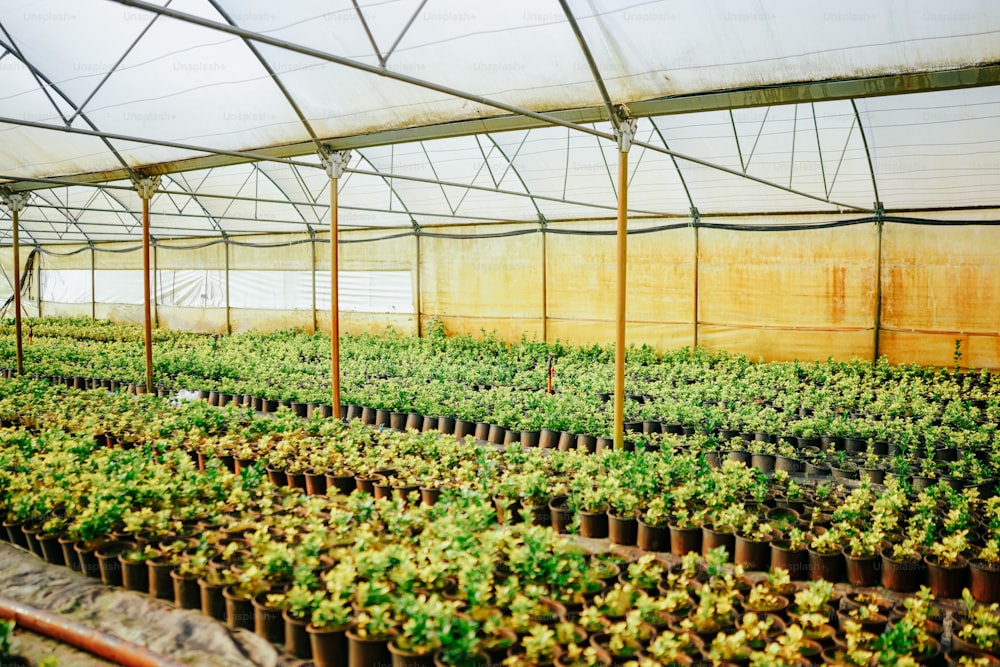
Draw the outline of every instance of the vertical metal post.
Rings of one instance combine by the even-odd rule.
[[[541,282],[541,307],[542,329],[542,336],[543,342],[548,342],[547,313],[547,237],[545,221],[540,221],[541,245],[541,265],[542,269]]]
[[[92,320],[96,320],[96,251],[93,242],[90,242],[91,268],[91,285],[92,307]]]
[[[228,240],[228,236],[223,235],[223,240],[225,256],[225,311],[226,329],[227,335],[232,334],[231,315],[230,290],[230,245]]]
[[[339,340],[339,270],[338,241],[339,237],[338,222],[338,191],[339,177],[331,177],[330,189],[331,225],[330,235],[331,261],[331,374],[332,389],[331,402],[333,413],[339,415],[340,395]]]
[[[42,254],[39,254],[35,263],[34,270],[34,279],[36,302],[36,317],[40,318],[43,316],[42,311],[41,286]],[[41,249],[36,243],[35,247]]]
[[[626,340],[625,331],[627,280],[627,224],[628,164],[628,153],[635,130],[635,119],[622,119],[615,131],[619,149],[618,180],[617,241],[616,316],[615,377],[613,442],[615,449],[624,449],[625,355]]]
[[[333,152],[324,146],[320,153],[320,158],[330,179],[330,195],[331,301],[331,402],[333,418],[340,418],[340,393],[339,336],[339,281],[338,270],[339,266],[338,249],[338,192],[339,180],[345,171],[350,158],[350,151]]]
[[[317,259],[315,231],[309,226],[311,257],[311,297],[312,319],[312,329],[314,333],[318,330],[317,304],[316,293],[316,269]]]
[[[21,285],[21,272],[19,234],[19,213],[27,205],[28,195],[24,193],[12,193],[8,191],[0,194],[5,205],[9,208],[12,218],[13,264],[13,282],[15,317],[16,367],[17,375],[23,374],[22,322]]]
[[[697,348],[699,342],[698,331],[699,309],[700,257],[700,242],[698,221],[699,219],[697,209],[692,209],[693,219],[692,224],[694,235],[694,247],[693,260],[694,264],[693,297],[693,348]]]
[[[16,368],[18,376],[23,374],[22,327],[21,282],[21,271],[19,237],[19,209],[12,209],[14,289],[15,325],[16,349]]]
[[[142,219],[143,233],[142,240],[143,258],[144,336],[145,358],[145,384],[146,392],[153,392],[152,333],[150,270],[150,238],[149,205],[151,198],[158,188],[160,181],[159,177],[150,178],[146,177],[133,181],[142,202]]]
[[[421,238],[419,225],[414,220],[413,224],[415,243],[415,295],[416,329],[417,338],[422,337],[422,308],[420,272],[421,258]]]
[[[881,202],[876,202],[877,218],[877,253],[876,276],[875,280],[876,296],[873,341],[873,363],[877,363],[879,358],[880,350],[880,336],[882,301],[882,263],[883,229],[884,223],[882,218],[884,210]]]
[[[151,268],[152,294],[153,326],[158,328],[160,323],[158,317],[158,297],[159,293],[158,288],[158,246],[151,242],[152,262]]]

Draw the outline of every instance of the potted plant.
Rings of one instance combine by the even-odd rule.
[[[552,665],[561,652],[553,628],[547,625],[535,624],[527,635],[522,637],[519,650],[513,650],[503,662],[506,667],[534,667],[548,665]]]
[[[742,566],[748,570],[766,571],[770,568],[771,558],[770,542],[773,534],[773,530],[770,524],[759,520],[756,516],[748,515],[742,525],[738,526],[734,540],[734,563]]]
[[[1000,602],[1000,540],[995,537],[988,540],[975,558],[969,559],[970,573],[970,583],[969,587],[973,598],[982,603]]]
[[[391,604],[379,604],[363,608],[354,615],[354,622],[346,632],[348,648],[348,662],[353,665],[369,665],[380,664],[387,665],[391,663],[392,657],[387,646],[395,633],[397,624],[393,616]]]
[[[555,664],[559,667],[610,667],[611,663],[611,657],[605,652],[595,647],[591,646],[582,647],[575,642],[566,647],[565,651],[555,659]]]
[[[966,603],[966,611],[965,616],[957,630],[953,629],[953,648],[968,653],[982,652],[1000,658],[1000,603],[993,603],[989,605],[977,605],[970,593],[962,596]]]
[[[480,639],[477,634],[479,627],[479,623],[469,617],[459,614],[453,621],[446,636],[442,638],[442,647],[435,655],[435,666],[440,667],[486,667],[490,664],[486,655],[480,652]]]
[[[611,624],[606,633],[591,636],[591,644],[607,651],[616,663],[635,658],[654,633],[653,628],[643,621],[638,609],[628,612],[623,620]]]
[[[636,589],[655,594],[658,586],[666,568],[655,556],[648,554],[641,557],[634,563],[629,564],[626,569],[620,576],[622,583],[630,584]]]
[[[771,568],[779,568],[787,571],[793,580],[800,580],[809,579],[809,570],[808,541],[805,533],[801,528],[793,527],[786,533],[784,538],[772,540],[770,544],[771,554]]]
[[[637,535],[637,515],[640,499],[636,494],[624,488],[618,487],[608,496],[609,507],[608,512],[608,531],[612,544],[627,545],[635,545]]]
[[[458,601],[446,601],[435,595],[422,594],[418,596],[408,596],[396,602],[397,614],[404,620],[388,646],[393,658],[393,667],[430,667],[433,663],[433,656],[441,647],[443,638],[447,636],[452,622],[457,614]]]
[[[835,583],[842,580],[844,572],[844,558],[841,549],[841,544],[843,537],[842,533],[837,527],[832,527],[819,534],[814,536],[810,542],[808,551],[809,559],[810,577],[814,580],[823,579]]]
[[[917,590],[922,583],[925,566],[918,549],[918,541],[912,537],[908,537],[890,547],[885,547],[881,550],[882,566],[881,583],[886,589],[898,592],[911,592]]]
[[[670,536],[669,525],[672,515],[667,500],[665,496],[657,496],[648,502],[643,510],[639,514],[638,519],[636,543],[639,548],[646,551],[666,551],[670,545]]]
[[[581,487],[572,489],[568,500],[568,506],[575,512],[581,536],[600,539],[608,537],[608,506],[606,493],[603,488],[594,486],[589,480],[580,479]]]
[[[931,548],[931,553],[924,557],[927,568],[927,581],[932,593],[938,598],[955,598],[960,597],[962,590],[967,586],[969,575],[969,569],[968,562],[962,554],[968,550],[967,530],[962,530],[935,541]]]
[[[855,531],[851,536],[847,546],[843,550],[846,566],[846,573],[848,581],[852,586],[865,587],[877,586],[881,579],[879,553],[885,536],[877,526],[873,526],[869,529]]]
[[[339,594],[325,593],[317,602],[310,616],[310,623],[306,628],[309,638],[315,667],[337,667],[347,663],[348,655],[346,632],[353,617],[353,612],[349,603]]]

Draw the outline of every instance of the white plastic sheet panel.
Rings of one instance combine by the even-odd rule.
[[[241,270],[230,272],[230,307],[240,309],[291,310],[312,310],[312,293],[310,271],[257,271]]]
[[[157,276],[157,303],[167,306],[211,308],[226,307],[225,283],[225,272],[217,270],[159,270]]]
[[[235,308],[275,310],[311,310],[313,306],[311,273],[307,271],[244,271],[230,271],[230,307]],[[414,310],[411,277],[409,271],[340,271],[339,276],[340,311],[413,314]],[[316,272],[316,306],[318,310],[328,310],[330,301],[330,279],[326,272]]]
[[[71,304],[90,303],[92,299],[91,290],[91,271],[84,269],[42,269],[40,273],[41,301]],[[141,305],[143,301],[142,286],[142,270],[96,270],[94,274],[95,299],[97,303]]]
[[[311,310],[313,306],[311,273],[307,271],[260,271],[239,270],[230,272],[230,308],[281,310]],[[409,271],[340,271],[339,276],[340,310],[351,312],[414,314],[412,277]],[[218,270],[161,270],[157,272],[156,302],[164,306],[202,308],[222,308],[226,306],[225,272]],[[142,270],[97,270],[94,274],[97,303],[142,305]],[[90,303],[90,270],[42,270],[41,275],[42,300],[57,303]],[[316,308],[327,311],[330,300],[330,282],[328,273],[316,272]]]
[[[91,288],[91,274],[90,270],[72,269],[65,269],[61,270],[40,270],[40,284],[42,301],[79,304],[84,303],[90,303],[92,299]]]
[[[143,270],[95,270],[95,297],[96,303],[140,305],[144,304],[143,291]]]
[[[411,314],[415,313],[411,275],[409,271],[340,271],[338,275],[339,289],[339,306],[341,311],[356,312]],[[330,301],[330,275],[326,272],[316,272],[317,308],[321,310],[328,310]]]

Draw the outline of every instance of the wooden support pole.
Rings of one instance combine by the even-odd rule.
[[[150,267],[150,232],[149,209],[150,200],[158,188],[160,181],[159,177],[150,178],[144,177],[134,181],[136,189],[142,201],[142,222],[143,278],[144,322],[145,374],[145,392],[155,392],[154,383],[152,353],[152,323],[151,300]]]
[[[617,246],[616,311],[616,333],[615,356],[613,441],[615,449],[624,449],[625,358],[626,336],[627,252],[628,168],[628,153],[635,130],[635,119],[624,118],[620,123],[615,132],[618,142],[619,153],[618,170]]]

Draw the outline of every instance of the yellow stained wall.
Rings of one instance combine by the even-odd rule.
[[[711,229],[699,229],[699,345],[714,349],[724,349],[770,360],[793,360],[873,358],[877,284],[877,235],[875,223],[845,227],[799,231],[754,232]]]
[[[691,345],[693,340],[694,288],[694,232],[691,228],[644,234],[629,234],[627,241],[627,266],[626,337],[630,343],[651,345],[662,350]],[[548,234],[547,251],[549,339],[583,344],[612,342],[615,336],[616,252],[616,237]],[[613,223],[577,224],[555,228],[598,230],[614,230]]]
[[[992,226],[934,227],[887,223],[885,227],[883,241],[883,302],[880,350],[892,362],[916,361],[937,366],[952,366],[956,339],[961,341],[961,365],[979,368],[1000,368],[1000,227]]]
[[[875,323],[879,299],[878,224],[868,223],[844,227],[761,232],[689,227],[628,236],[627,340],[667,350],[695,342],[695,309],[697,289],[697,342],[704,347],[744,353],[754,359],[871,359],[875,352]],[[530,233],[511,237],[480,239],[413,237],[340,245],[340,263],[343,270],[410,270],[422,326],[431,318],[440,318],[450,332],[479,334],[484,329],[511,340],[524,336],[579,343],[609,343],[614,339],[615,241],[614,235],[564,235],[557,230],[614,230],[614,220],[552,224],[543,236],[534,225],[487,225],[435,228],[427,232],[482,234],[527,229]],[[951,366],[955,340],[962,340],[963,365],[1000,369],[1000,226],[929,227],[885,222],[882,235],[880,352],[892,361]],[[329,243],[312,243],[305,234],[261,236],[243,240],[279,244],[271,248],[228,246],[230,270],[329,270]],[[292,327],[329,329],[329,305],[318,302],[316,311],[230,310],[232,331]],[[157,268],[225,268],[226,250],[223,244],[195,250],[173,240],[156,251]],[[225,309],[156,308],[160,325],[220,332],[225,324]],[[382,331],[387,325],[407,333],[417,333],[418,315],[340,313],[341,332]],[[140,269],[140,250],[123,253],[96,252],[97,269]],[[704,223],[769,223],[808,224],[837,220],[837,215],[742,219],[703,219]],[[142,306],[98,304],[96,316],[141,323]],[[90,268],[90,252],[67,257],[43,255],[43,268]],[[42,304],[43,314],[89,315],[89,305]],[[342,232],[342,240],[375,239],[397,231]],[[632,231],[672,221],[631,221]],[[10,271],[10,248],[0,250],[0,261]],[[924,217],[945,219],[964,214],[922,213]],[[105,248],[136,248],[135,243],[101,245]],[[993,211],[976,212],[984,219],[1000,217]]]
[[[516,340],[523,334],[539,340],[542,336],[542,280],[541,235],[532,233],[522,236],[488,239],[460,239],[420,237],[420,255],[421,312],[424,323],[431,318],[439,318],[449,332],[479,334],[481,330],[494,331],[504,338]],[[511,225],[504,228],[477,226],[468,229],[468,233],[486,233],[512,230]],[[466,228],[438,228],[433,232],[462,234]]]

